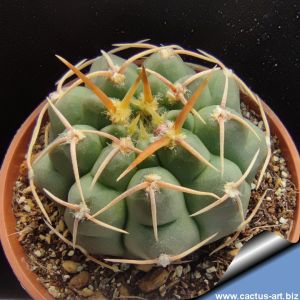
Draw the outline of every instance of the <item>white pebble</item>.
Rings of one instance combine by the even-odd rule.
[[[70,277],[70,275],[63,275],[63,280],[64,282],[68,280]]]
[[[23,206],[23,209],[27,212],[31,212],[31,207],[30,206],[26,204],[26,205]]]
[[[282,217],[279,219],[280,224],[281,223],[282,224],[286,224],[288,220]]]
[[[17,198],[17,203],[20,204],[24,202],[25,202],[26,198],[23,196],[21,196],[18,200]]]
[[[240,242],[236,242],[235,245],[236,248],[238,249],[242,248],[243,244]]]
[[[175,274],[176,272],[177,277],[181,277],[183,271],[183,267],[180,265],[176,267]]]
[[[217,271],[218,270],[214,267],[216,266],[213,266],[207,269],[206,270],[207,273],[213,273]]]
[[[37,257],[42,257],[43,256],[43,252],[40,250],[38,249],[34,251],[34,255]]]
[[[281,185],[284,189],[286,187],[286,183],[287,183],[285,179],[284,178],[281,182]]]

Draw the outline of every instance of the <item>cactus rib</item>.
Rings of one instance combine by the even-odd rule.
[[[83,220],[85,219],[95,223],[96,224],[100,226],[114,231],[123,233],[128,234],[128,232],[119,228],[112,226],[101,221],[90,215],[89,210],[86,205],[78,204],[80,205],[71,204],[60,199],[45,189],[44,190],[49,197],[56,202],[61,205],[75,211],[75,218],[79,220]]]
[[[261,197],[260,198],[254,209],[252,211],[248,218],[241,223],[238,228],[234,235],[228,239],[222,244],[211,252],[210,255],[210,256],[224,248],[229,245],[233,243],[238,237],[242,231],[246,226],[246,225],[250,223],[250,222],[253,218],[257,212],[262,203],[265,198],[266,195],[269,190],[265,190],[265,191]]]
[[[165,267],[172,263],[185,257],[204,246],[205,245],[219,233],[215,233],[209,237],[190,248],[179,254],[174,256],[170,256],[166,254],[161,254],[160,257],[153,259],[139,260],[119,259],[103,259],[108,262],[119,263],[136,264],[134,265],[146,264],[144,265],[153,264],[158,264],[156,265]]]
[[[238,195],[238,190],[237,188],[242,184],[245,179],[249,174],[258,156],[259,152],[259,150],[258,150],[252,160],[244,174],[242,175],[238,181],[234,182],[229,182],[224,186],[225,190],[225,195],[215,202],[196,212],[191,215],[191,217],[195,217],[196,216],[204,213],[210,210],[226,201],[227,199],[232,198],[236,198]]]

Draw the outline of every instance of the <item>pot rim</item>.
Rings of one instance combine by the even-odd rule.
[[[2,216],[0,219],[0,234],[2,246],[6,256],[15,274],[22,286],[31,297],[35,299],[54,299],[47,290],[38,280],[38,276],[31,270],[26,260],[23,249],[15,233],[15,217],[12,209],[11,202],[13,193],[12,188],[18,176],[20,164],[24,159],[24,154],[28,144],[36,118],[45,103],[45,100],[32,112],[22,125],[15,135],[8,149],[2,164],[0,175],[0,211]],[[270,107],[262,101],[263,107],[270,125],[271,133],[279,138],[280,144],[280,148],[287,163],[287,166],[292,176],[292,180],[297,190],[300,190],[300,158],[296,147],[290,135],[284,125]],[[292,229],[289,236],[289,241],[293,243],[298,242],[300,233],[300,194],[298,193],[293,225]],[[250,106],[250,108],[257,111],[257,108],[249,97],[241,94],[241,100]],[[11,198],[9,202],[7,197]]]

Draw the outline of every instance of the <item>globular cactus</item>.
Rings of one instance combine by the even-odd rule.
[[[30,149],[36,139],[43,115],[47,112],[49,116],[49,124],[46,128],[46,139],[48,143],[32,164],[29,157],[31,187],[49,225],[50,221],[35,190],[36,186],[59,204],[65,207],[64,219],[73,236],[72,245],[94,255],[118,257],[105,260],[115,262],[168,264],[187,255],[205,244],[219,239],[240,229],[247,223],[245,219],[250,196],[250,185],[260,168],[259,183],[268,162],[270,149],[268,125],[259,100],[236,75],[226,68],[220,61],[206,53],[187,51],[176,45],[158,47],[147,43],[119,45],[113,50],[89,61],[83,61],[74,66],[62,58],[57,57],[70,69],[58,83],[57,91],[51,94],[39,118]],[[266,129],[266,133],[243,117],[240,110],[240,89],[250,95],[260,108]],[[126,60],[114,54],[128,48],[144,48],[142,51]],[[184,62],[181,56],[188,56],[214,64],[214,68],[205,68],[200,65]],[[79,78],[64,86],[65,81],[74,74]],[[90,71],[84,74],[82,70],[90,65]]]

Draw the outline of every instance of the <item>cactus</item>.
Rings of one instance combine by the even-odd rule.
[[[55,231],[38,195],[36,187],[64,208],[64,220],[73,236],[72,245],[80,249],[87,255],[114,256],[104,260],[112,262],[143,263],[157,263],[164,266],[189,254],[204,245],[240,230],[249,221],[246,216],[250,195],[250,185],[260,169],[259,184],[270,158],[269,128],[260,101],[235,74],[226,68],[222,62],[204,52],[192,52],[175,45],[158,47],[144,42],[118,45],[108,53],[102,51],[101,56],[89,61],[84,60],[75,66],[58,56],[59,60],[70,69],[57,84],[57,90],[48,97],[47,102],[39,117],[28,152],[29,178],[33,193],[45,216],[47,224]],[[248,94],[259,107],[264,121],[266,133],[244,118],[240,110],[240,90]],[[31,162],[31,154],[45,113],[49,115],[49,123],[46,128],[46,144],[44,150]],[[200,65],[183,62],[184,55],[213,64],[214,68],[205,68]],[[144,49],[126,60],[115,54],[128,48]],[[65,81],[75,74],[78,78],[65,86]],[[89,66],[90,70],[84,74],[83,69]],[[142,65],[135,63],[143,58]]]

